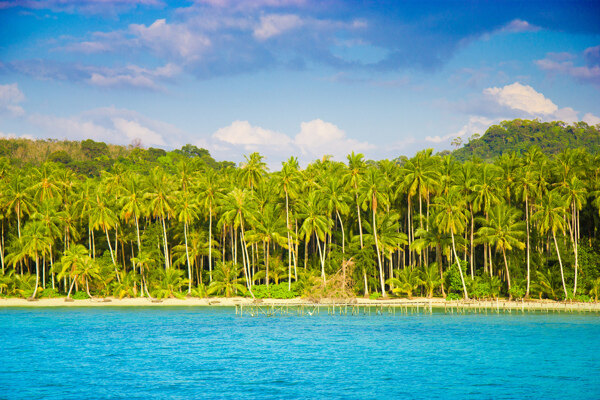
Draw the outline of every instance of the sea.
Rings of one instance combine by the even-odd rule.
[[[443,310],[416,314],[329,315],[325,312],[310,316],[237,316],[234,307],[124,307],[66,308],[0,308],[0,399],[379,399],[600,399],[600,315],[596,313],[445,314]]]

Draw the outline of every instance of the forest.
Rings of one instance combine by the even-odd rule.
[[[583,148],[569,149],[547,156],[537,144],[522,151],[506,151],[489,162],[474,156],[462,162],[454,154],[434,154],[432,150],[419,151],[414,157],[395,160],[367,161],[362,154],[351,153],[343,163],[324,157],[302,169],[295,157],[288,158],[279,171],[269,172],[260,153],[246,155],[244,163],[216,162],[206,150],[187,145],[170,153],[160,149],[120,148],[93,141],[75,142],[46,142],[42,156],[34,157],[30,148],[37,144],[20,140],[1,140],[0,157],[0,296],[89,298],[98,296],[163,298],[170,297],[241,296],[283,298],[302,296],[311,298],[367,296],[374,299],[401,296],[444,297],[448,299],[537,298],[560,300],[597,301],[600,290],[600,156]]]

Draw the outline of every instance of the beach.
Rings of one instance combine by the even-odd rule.
[[[401,298],[379,299],[358,298],[346,299],[322,299],[317,302],[302,298],[284,299],[254,299],[246,297],[239,297],[187,298],[183,299],[171,298],[160,299],[138,298],[96,298],[65,301],[65,298],[48,298],[31,301],[20,298],[8,298],[0,299],[0,307],[31,307],[35,308],[54,307],[210,307],[263,306],[341,306],[346,305],[370,307],[430,308],[443,309],[450,312],[456,311],[490,310],[543,311],[600,312],[600,303],[560,302],[546,300],[510,301],[505,299],[491,300],[446,300],[442,298],[417,298],[409,299]]]

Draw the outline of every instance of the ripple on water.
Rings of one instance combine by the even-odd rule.
[[[551,314],[547,315],[466,315],[356,316],[348,317],[320,315],[311,317],[267,318],[236,317],[232,308],[96,308],[92,309],[0,309],[0,398],[15,399],[43,398],[48,399],[148,399],[171,398],[245,399],[340,398],[349,399],[414,398],[418,399],[481,398],[600,398],[600,343],[600,320],[594,315]]]

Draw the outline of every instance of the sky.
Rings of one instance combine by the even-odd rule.
[[[185,1],[145,0],[0,0],[0,137],[50,138],[76,140],[90,139],[124,145],[142,141],[143,147],[178,148],[188,143],[208,149],[217,160],[244,161],[244,155],[259,151],[273,170],[292,155],[305,164],[328,154],[342,162],[350,151],[361,152],[369,159],[391,159],[427,148],[437,151],[449,149],[456,136],[467,142],[473,134],[483,134],[490,125],[516,118],[600,124],[600,1],[461,1],[207,0]]]

